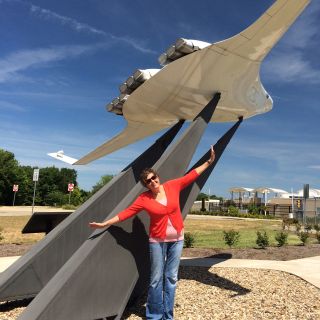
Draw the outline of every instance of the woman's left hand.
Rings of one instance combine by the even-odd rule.
[[[210,159],[208,160],[209,164],[212,164],[215,159],[215,152],[213,148],[213,145],[211,145],[211,150]]]

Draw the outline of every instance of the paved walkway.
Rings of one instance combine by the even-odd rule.
[[[293,274],[305,280],[320,289],[320,256],[288,261],[260,260],[234,259],[227,259],[227,260],[212,258],[182,258],[181,265],[188,266],[198,266],[209,267],[213,266],[220,267],[243,268],[248,268],[267,269],[283,271]],[[0,258],[0,272],[2,272],[18,259],[20,257],[4,257]]]
[[[209,267],[213,266],[220,267],[243,268],[249,268],[266,269],[277,270],[287,272],[295,275],[305,280],[320,289],[320,256],[307,258],[287,261],[261,260],[233,259],[226,260],[213,258],[182,258],[181,265],[188,266],[200,266]]]
[[[0,206],[0,216],[31,216],[32,214],[32,206],[14,206],[16,207],[10,206]],[[59,207],[59,208],[43,206],[34,206],[34,212],[62,212],[66,211],[69,212],[73,210],[66,210]]]

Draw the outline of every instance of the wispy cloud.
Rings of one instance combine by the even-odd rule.
[[[266,64],[263,68],[263,74],[266,78],[268,80],[279,82],[279,81],[288,83],[291,82],[307,82],[313,84],[320,83],[320,70],[319,70],[312,66],[311,62],[307,60],[304,53],[300,51],[296,50],[286,50],[284,51],[278,51],[276,54],[272,55],[270,60]]]
[[[60,24],[68,27],[72,29],[77,32],[82,32],[95,35],[102,36],[106,38],[121,42],[126,44],[143,53],[151,54],[155,54],[156,52],[144,46],[141,41],[125,36],[117,36],[113,34],[104,31],[96,28],[85,23],[80,22],[73,18],[58,14],[50,10],[42,8],[38,6],[31,4],[30,7],[30,12],[40,18],[50,21],[56,22]]]
[[[320,9],[320,2],[312,2],[303,14],[288,32],[280,43],[275,53],[271,53],[271,55],[262,66],[263,74],[268,81],[285,82],[307,82],[313,84],[320,82],[320,71],[312,63],[308,56],[311,51],[314,55],[314,50],[308,49],[313,47],[314,39],[318,34],[318,16]]]
[[[13,103],[6,101],[0,100],[0,110],[7,110],[12,111],[25,112],[26,110],[25,108],[21,106],[14,103]]]
[[[30,9],[31,13],[38,16],[39,17],[47,20],[51,20],[51,21],[60,23],[69,27],[76,31],[81,32],[85,32],[93,34],[106,36],[109,35],[105,32],[101,30],[99,30],[87,24],[79,22],[76,20],[56,13],[50,10],[45,9],[35,5],[31,4]]]
[[[18,81],[22,76],[18,73],[30,68],[34,68],[42,66],[52,62],[67,59],[89,53],[94,51],[101,47],[101,44],[94,46],[82,46],[78,45],[72,46],[57,46],[49,48],[41,48],[29,50],[23,50],[15,52],[1,59],[0,60],[0,82],[11,81]]]

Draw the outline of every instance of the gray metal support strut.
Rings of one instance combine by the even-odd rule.
[[[215,159],[211,166],[194,182],[181,192],[180,198],[180,202],[181,210],[183,217],[185,218],[192,206],[196,198],[205,184],[210,175],[214,169],[225,149],[235,133],[239,127],[243,119],[244,118],[240,117],[238,122],[233,125],[216,143],[214,146],[215,154]],[[189,171],[197,167],[206,161],[210,156],[211,150],[207,151],[193,166]]]
[[[80,247],[48,283],[19,317],[20,320],[51,320],[64,319],[91,320],[114,316],[119,319],[130,297],[133,299],[142,292],[146,285],[149,275],[148,237],[147,232],[149,224],[149,216],[143,212],[138,215],[106,230],[94,232],[90,238],[86,241]],[[180,176],[184,174],[203,133],[220,98],[220,93],[214,97],[184,133],[163,155],[154,166],[159,173],[162,181]],[[139,182],[128,194],[112,211],[108,217],[112,217],[132,203],[137,196],[144,190]]]
[[[25,255],[19,259],[4,272],[0,274],[0,301],[18,299],[35,296],[90,235],[92,231],[87,226],[90,221],[99,221],[105,219],[107,214],[121,201],[136,184],[139,180],[139,174],[143,168],[153,166],[170,144],[183,125],[184,121],[180,121],[165,133],[150,147],[113,179],[47,235],[44,239],[39,242]]]

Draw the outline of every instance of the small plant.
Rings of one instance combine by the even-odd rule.
[[[65,204],[67,205],[63,205],[62,208],[66,210],[75,210],[76,208],[77,207],[71,204]]]
[[[304,246],[307,242],[309,237],[309,233],[307,232],[305,232],[301,231],[298,235],[300,240]]]
[[[228,208],[228,212],[231,216],[234,215],[235,215],[235,216],[239,214],[239,209],[233,206],[229,206]]]
[[[275,235],[275,239],[277,242],[279,247],[281,247],[285,245],[286,243],[287,245],[288,234],[287,232],[281,231],[279,232]]]
[[[267,231],[259,232],[261,231],[257,231],[257,236],[256,243],[260,248],[265,249],[269,244],[269,238],[266,232]]]
[[[298,223],[294,226],[296,226],[296,232],[298,235],[301,230],[302,226],[300,223],[299,223]]]
[[[240,236],[239,232],[236,231],[232,229],[233,230],[227,231],[223,231],[224,236],[224,240],[227,245],[231,248],[231,246],[235,245],[239,240]]]
[[[305,231],[310,232],[312,229],[312,225],[311,224],[307,224],[304,226],[304,230],[307,230]]]
[[[313,227],[315,231],[319,232],[320,230],[320,225],[319,224],[315,224]]]
[[[248,207],[248,211],[251,215],[252,214],[258,215],[260,212],[259,208],[255,205],[249,205]]]
[[[290,228],[290,226],[295,225],[297,225],[299,223],[297,219],[291,218],[284,218],[282,223],[282,227],[284,231],[287,227],[288,231]]]
[[[319,244],[320,244],[320,232],[317,232],[315,236]]]
[[[193,246],[195,242],[195,236],[190,232],[186,232],[184,235],[184,246],[185,248],[189,248],[193,247]]]

